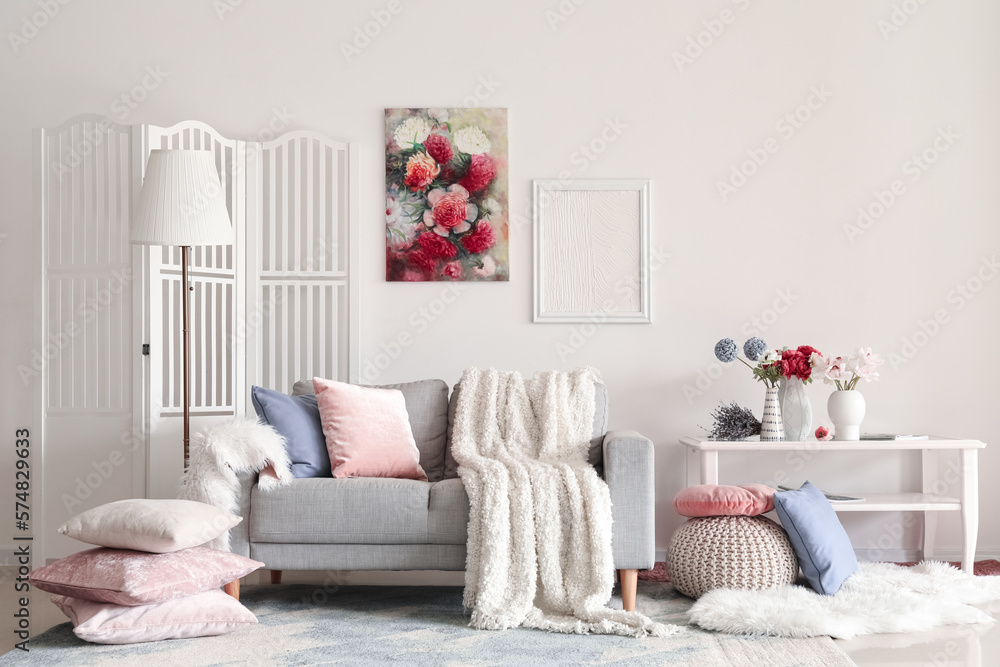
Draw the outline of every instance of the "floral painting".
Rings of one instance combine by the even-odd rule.
[[[386,179],[386,280],[391,281],[507,281],[509,277],[508,240],[507,109],[485,108],[385,109]]]

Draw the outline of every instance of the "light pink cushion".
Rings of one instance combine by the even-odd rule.
[[[211,590],[187,597],[143,606],[124,606],[62,596],[51,599],[74,624],[74,634],[86,641],[104,644],[126,644],[161,640],[226,634],[239,628],[257,623],[256,617],[235,599],[219,590]],[[137,665],[142,663],[141,657],[136,659]]]
[[[131,606],[148,604],[187,596],[220,587],[263,567],[263,563],[239,555],[201,547],[195,547],[164,554],[160,554],[104,548],[91,549],[68,556],[33,571],[28,578],[32,586],[48,592],[72,597]]]
[[[774,509],[774,498],[775,490],[767,486],[758,484],[736,486],[716,485],[701,485],[689,487],[681,491],[674,500],[675,509],[680,515],[688,517],[723,516],[756,516]]]
[[[364,387],[314,377],[314,387],[322,426],[331,462],[333,477],[376,477],[427,480],[427,476],[419,464],[419,455],[410,426],[403,395],[399,390]]]

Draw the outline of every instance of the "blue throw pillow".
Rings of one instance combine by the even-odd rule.
[[[782,524],[788,534],[803,573],[814,591],[826,595],[834,595],[846,579],[858,570],[858,561],[849,539],[829,501],[818,488],[806,481],[799,490],[776,492],[774,498],[775,508]]]
[[[251,393],[252,401],[258,416],[286,439],[286,447],[291,464],[292,475],[297,478],[316,477],[332,477],[332,470],[325,438],[323,433],[315,395],[290,396],[274,390],[253,386]]]

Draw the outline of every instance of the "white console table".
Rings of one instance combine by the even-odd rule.
[[[687,449],[687,485],[719,483],[719,452],[772,452],[797,451],[818,454],[828,451],[922,451],[922,493],[860,493],[866,500],[862,502],[832,502],[832,506],[838,512],[907,511],[922,511],[924,519],[922,547],[924,560],[932,557],[938,511],[961,511],[963,534],[962,570],[972,574],[978,531],[978,451],[987,445],[979,441],[933,437],[925,440],[874,441],[807,441],[797,442],[717,441],[688,436],[680,441]],[[939,472],[938,453],[944,450],[957,450],[960,454],[958,467],[943,479]],[[945,482],[958,484],[961,492],[958,498],[938,494]],[[700,470],[698,477],[693,476],[695,470]]]

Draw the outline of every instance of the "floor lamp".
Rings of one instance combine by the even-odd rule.
[[[189,251],[192,246],[233,245],[234,234],[213,154],[209,151],[156,149],[150,152],[145,175],[131,222],[130,239],[132,244],[180,246],[182,251],[183,417],[184,468],[188,466],[190,433],[189,368],[189,293],[192,289],[188,279]]]

